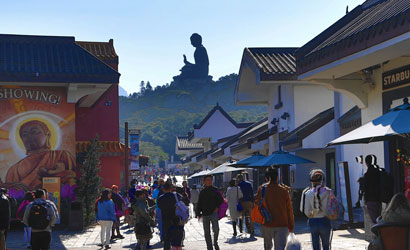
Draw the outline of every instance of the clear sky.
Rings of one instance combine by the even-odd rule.
[[[141,80],[148,81],[154,86],[171,82],[173,76],[179,74],[179,70],[183,65],[183,54],[187,55],[189,61],[193,61],[194,48],[190,44],[189,38],[192,33],[199,33],[203,38],[203,44],[207,49],[210,61],[210,73],[215,79],[231,73],[238,73],[240,63],[244,47],[295,47],[303,45],[344,15],[348,4],[350,11],[365,0],[191,0],[80,0],[59,1],[53,0],[17,0],[17,1],[1,1],[0,33],[7,34],[55,35],[68,36],[75,36],[77,41],[108,41],[111,37],[120,60],[119,69],[121,74],[120,85],[129,92],[138,92]]]

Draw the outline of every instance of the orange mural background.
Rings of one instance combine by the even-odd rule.
[[[41,187],[42,177],[61,177],[61,183],[73,185],[75,174],[75,104],[67,103],[67,96],[66,89],[62,87],[41,87],[19,86],[0,86],[0,186],[17,189],[30,190]]]

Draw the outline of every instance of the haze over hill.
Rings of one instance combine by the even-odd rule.
[[[120,134],[122,141],[124,137],[124,122],[129,122],[129,128],[137,128],[142,130],[141,144],[140,145],[142,154],[149,155],[154,163],[168,159],[170,155],[175,154],[175,141],[177,135],[186,135],[188,131],[191,131],[194,124],[199,123],[206,115],[217,103],[232,116],[235,121],[240,122],[253,122],[267,116],[266,107],[262,106],[235,106],[234,101],[234,91],[237,78],[237,74],[232,74],[220,78],[216,81],[211,80],[207,81],[189,80],[179,81],[175,81],[163,86],[157,86],[154,90],[149,83],[141,83],[141,92],[130,94],[128,97],[120,96]]]

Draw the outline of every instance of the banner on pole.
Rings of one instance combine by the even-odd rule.
[[[140,155],[139,150],[139,144],[140,134],[138,133],[136,134],[130,134],[130,156],[138,156]]]
[[[140,130],[130,130],[130,170],[138,170],[140,169],[139,162],[139,157],[140,153],[139,150],[140,134]]]

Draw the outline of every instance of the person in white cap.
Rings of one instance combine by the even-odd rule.
[[[322,243],[322,250],[329,250],[330,248],[331,223],[327,216],[327,206],[328,202],[331,192],[331,190],[324,185],[325,173],[320,169],[314,169],[309,174],[311,186],[305,189],[302,194],[300,205],[300,211],[304,213],[308,218],[308,222],[310,230],[313,250],[320,250],[320,240]]]

